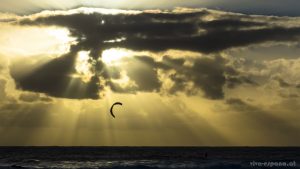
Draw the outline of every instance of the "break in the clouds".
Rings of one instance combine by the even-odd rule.
[[[242,74],[222,52],[233,49],[245,48],[252,45],[274,43],[294,43],[299,41],[300,33],[300,25],[297,18],[287,18],[243,15],[203,9],[187,9],[181,8],[171,11],[115,11],[111,13],[95,9],[81,8],[76,10],[49,12],[8,20],[11,24],[23,26],[39,26],[46,27],[53,26],[67,28],[71,36],[76,38],[76,43],[70,44],[70,51],[34,69],[34,63],[17,62],[12,64],[10,72],[19,89],[35,92],[39,92],[56,97],[82,99],[86,98],[95,99],[101,98],[103,91],[108,88],[115,92],[125,93],[152,92],[174,94],[181,92],[191,95],[202,93],[206,97],[210,99],[224,99],[224,89],[233,88],[242,84],[255,85],[259,84],[247,75]],[[107,65],[103,58],[105,51],[111,49],[125,49],[136,52],[131,57],[123,58],[119,66]],[[78,57],[85,50],[87,72],[89,76],[85,79],[78,75],[76,64]],[[179,57],[175,57],[170,53],[158,58],[155,54],[167,52],[171,50],[182,51]],[[194,57],[185,56],[185,52],[192,52],[196,53]],[[130,83],[126,84],[119,83],[124,77]],[[108,57],[114,58],[119,53],[113,52]],[[146,50],[149,55],[139,54]]]

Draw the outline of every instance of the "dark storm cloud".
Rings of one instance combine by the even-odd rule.
[[[100,87],[98,86],[97,77],[92,78],[90,82],[86,83],[82,81],[79,77],[72,77],[71,74],[76,72],[74,67],[76,56],[77,49],[71,47],[71,52],[58,58],[56,58],[45,64],[33,70],[32,69],[32,65],[23,61],[15,63],[11,66],[10,72],[12,76],[15,80],[18,87],[22,89],[37,92],[42,92],[47,94],[51,96],[69,98],[79,99],[90,98],[95,99],[99,98],[98,93]],[[30,72],[23,73],[27,70]]]
[[[128,77],[137,84],[137,88],[126,88],[122,89],[111,81],[112,89],[117,92],[136,91],[153,91],[151,92],[159,91],[166,93],[175,94],[179,92],[184,92],[187,94],[192,95],[196,94],[200,90],[202,90],[207,98],[214,99],[222,99],[224,96],[223,86],[226,84],[231,86],[232,88],[237,85],[245,84],[256,85],[256,83],[250,79],[239,75],[239,72],[235,70],[228,64],[228,60],[221,56],[216,55],[211,57],[205,57],[193,59],[193,65],[189,66],[185,65],[185,59],[181,58],[171,58],[170,56],[166,56],[160,61],[155,61],[153,58],[145,56],[138,56],[131,58],[126,58],[121,61],[127,64],[123,67],[128,73]],[[157,73],[159,70],[166,71],[170,71],[174,70],[175,72],[163,78],[168,79],[175,83],[166,91],[161,91],[161,82]],[[189,83],[193,83],[193,88],[187,88],[187,87]],[[112,68],[120,73],[121,69],[117,67]],[[231,80],[235,78],[235,81]]]
[[[206,57],[193,60],[193,66],[189,67],[182,65],[184,64],[175,66],[176,74],[170,77],[175,83],[171,91],[175,92],[180,91],[185,87],[187,82],[193,82],[194,87],[197,89],[201,89],[204,93],[207,98],[214,99],[221,99],[224,97],[224,93],[223,89],[224,85],[230,86],[234,87],[235,85],[248,84],[254,85],[255,83],[251,79],[240,76],[238,71],[234,70],[232,66],[228,65],[228,60],[221,56],[216,55],[212,57]],[[186,93],[194,94],[195,90],[193,90]],[[237,81],[232,81],[233,78]],[[166,62],[170,64],[170,61]]]
[[[38,18],[35,20],[23,20],[20,24],[39,25],[52,25],[63,26],[69,28],[74,36],[79,38],[79,45],[82,49],[91,50],[97,52],[109,47],[123,47],[136,50],[162,51],[170,49],[176,49],[196,51],[207,53],[218,52],[228,48],[243,46],[269,41],[294,41],[299,39],[300,27],[290,28],[275,26],[271,24],[254,21],[246,21],[235,19],[222,18],[211,21],[204,21],[201,17],[208,15],[213,16],[213,12],[205,12],[198,12],[187,14],[165,13],[152,14],[144,13],[133,15],[124,14],[114,15],[105,15],[97,13],[88,14],[61,15]],[[111,43],[102,43],[105,41],[111,40],[125,36],[126,41]],[[259,29],[250,29],[258,26],[266,26]],[[204,30],[206,33],[199,33],[199,30]]]
[[[239,20],[241,16],[240,16],[235,19],[230,19],[226,17],[226,18],[219,20],[214,20],[201,23],[199,23],[199,26],[211,30],[217,30],[215,31],[222,29],[237,29],[250,27],[259,26],[265,26],[266,24],[264,23],[252,21],[243,21]]]
[[[156,49],[155,47],[151,47],[151,38],[158,39],[154,42],[161,44],[159,39],[164,40],[171,40],[169,39],[175,36],[184,37],[189,37],[192,35],[197,33],[198,29],[196,25],[193,22],[195,18],[203,16],[205,14],[197,12],[198,13],[186,14],[150,14],[128,15],[121,14],[117,15],[104,15],[96,13],[88,15],[84,14],[78,14],[63,16],[62,15],[43,18],[39,18],[33,21],[27,20],[21,21],[21,24],[37,25],[52,25],[63,26],[69,28],[73,36],[77,37],[79,41],[78,45],[83,50],[92,50],[93,57],[97,57],[100,51],[110,47],[125,47],[128,45],[134,47],[135,43],[142,43],[138,46],[149,45],[149,49],[145,50],[151,50],[151,48],[156,51],[166,49],[166,46],[161,49]],[[104,43],[105,41],[112,40],[122,37],[124,37],[128,39],[125,44],[121,43]],[[191,20],[186,22],[179,22],[185,20]],[[147,41],[138,41],[144,39]],[[101,24],[103,20],[105,24]]]
[[[187,85],[192,82],[195,88],[203,90],[207,97],[213,99],[219,99],[224,97],[223,87],[226,83],[231,88],[243,83],[256,84],[251,79],[234,74],[235,70],[226,66],[227,62],[224,58],[217,56],[212,59],[195,59],[192,67],[183,66],[184,60],[180,60],[170,59],[164,63],[159,63],[145,57],[138,61],[145,64],[132,63],[130,67],[126,71],[131,80],[135,82],[137,86],[124,89],[111,81],[112,77],[116,78],[120,77],[120,72],[116,70],[110,75],[104,64],[98,60],[102,51],[109,48],[120,47],[140,51],[147,51],[156,52],[165,51],[171,49],[194,51],[214,55],[226,49],[237,47],[242,47],[254,44],[273,41],[276,42],[299,41],[300,28],[291,26],[284,27],[273,23],[269,23],[267,18],[264,22],[258,20],[251,16],[247,16],[223,13],[217,15],[213,11],[204,10],[195,12],[183,13],[168,12],[129,14],[106,15],[99,13],[94,13],[88,14],[80,13],[68,15],[53,15],[38,17],[34,19],[23,19],[19,21],[19,25],[26,25],[61,26],[69,29],[72,36],[77,38],[78,43],[72,47],[70,52],[40,67],[29,74],[21,75],[12,68],[11,74],[21,89],[45,93],[52,96],[78,99],[89,98],[95,99],[99,98],[98,94],[104,88],[100,84],[99,76],[103,77],[106,85],[109,85],[115,92],[131,92],[142,91],[155,92],[159,91],[162,83],[158,78],[157,69],[168,70],[175,69],[178,73],[169,77],[175,84],[169,92],[174,93],[181,90],[186,90]],[[85,83],[79,78],[70,77],[70,74],[74,73],[74,63],[76,55],[80,50],[85,50],[90,51],[91,60],[96,61],[95,70],[95,75],[89,83]],[[126,38],[122,41],[112,41],[118,38]],[[211,17],[216,18],[213,20],[206,20],[205,17]],[[172,68],[167,67],[170,62],[173,64]],[[188,93],[195,93],[191,88]]]
[[[300,28],[292,28],[288,29],[284,28],[266,28],[268,29],[254,30],[221,30],[215,31],[211,33],[209,32],[203,35],[192,37],[194,36],[179,36],[176,34],[171,35],[173,36],[163,38],[163,37],[156,38],[154,37],[141,38],[139,37],[128,37],[126,41],[114,43],[115,47],[122,47],[131,49],[136,50],[148,50],[156,52],[163,51],[170,49],[174,49],[195,51],[199,52],[208,53],[219,52],[228,48],[246,46],[252,44],[270,41],[286,41],[297,40],[300,33]]]
[[[216,57],[215,59],[202,59],[195,62],[193,67],[192,70],[192,80],[196,86],[198,86],[202,88],[208,98],[217,99],[223,98],[224,94],[222,88],[226,81],[224,74],[226,70],[225,64],[225,60],[224,59],[220,57]],[[187,76],[189,75],[188,73]]]
[[[157,68],[153,66],[152,66],[146,61],[150,61],[151,58],[147,57],[144,57],[136,60],[132,60],[130,64],[128,64],[127,71],[128,76],[139,86],[139,90],[142,91],[158,91],[161,85],[161,83],[158,78],[156,70]]]

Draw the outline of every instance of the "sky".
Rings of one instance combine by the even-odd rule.
[[[1,0],[0,12],[0,146],[188,146],[299,146],[300,142],[300,111],[300,62],[299,58],[300,48],[300,19],[295,8],[297,1],[288,0],[283,5],[276,0],[257,1],[237,0],[184,1],[180,0],[168,1],[129,0],[109,1],[61,1],[51,0],[45,1],[25,0],[20,2]],[[115,119],[111,116],[109,110],[114,102],[123,102],[122,106],[115,106]]]
[[[0,9],[1,12],[11,12],[21,14],[29,14],[33,12],[50,9],[50,10],[61,9],[65,10],[80,7],[96,7],[111,8],[134,9],[171,9],[175,7],[183,7],[204,8],[219,9],[221,10],[235,12],[249,14],[269,15],[292,16],[299,16],[300,12],[298,7],[300,3],[298,0],[284,0],[284,4],[282,0],[158,0],[113,0],[71,0],[46,0],[42,1],[38,0],[1,0],[1,4]]]

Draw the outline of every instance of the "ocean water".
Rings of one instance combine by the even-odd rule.
[[[239,147],[0,147],[0,169],[84,169],[96,169],[100,168],[107,169],[240,169],[263,168],[289,168],[300,169],[300,148],[290,147],[283,148],[259,147],[255,148]]]

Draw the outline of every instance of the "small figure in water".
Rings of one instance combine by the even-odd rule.
[[[205,160],[208,156],[207,152],[205,152],[204,156]]]

